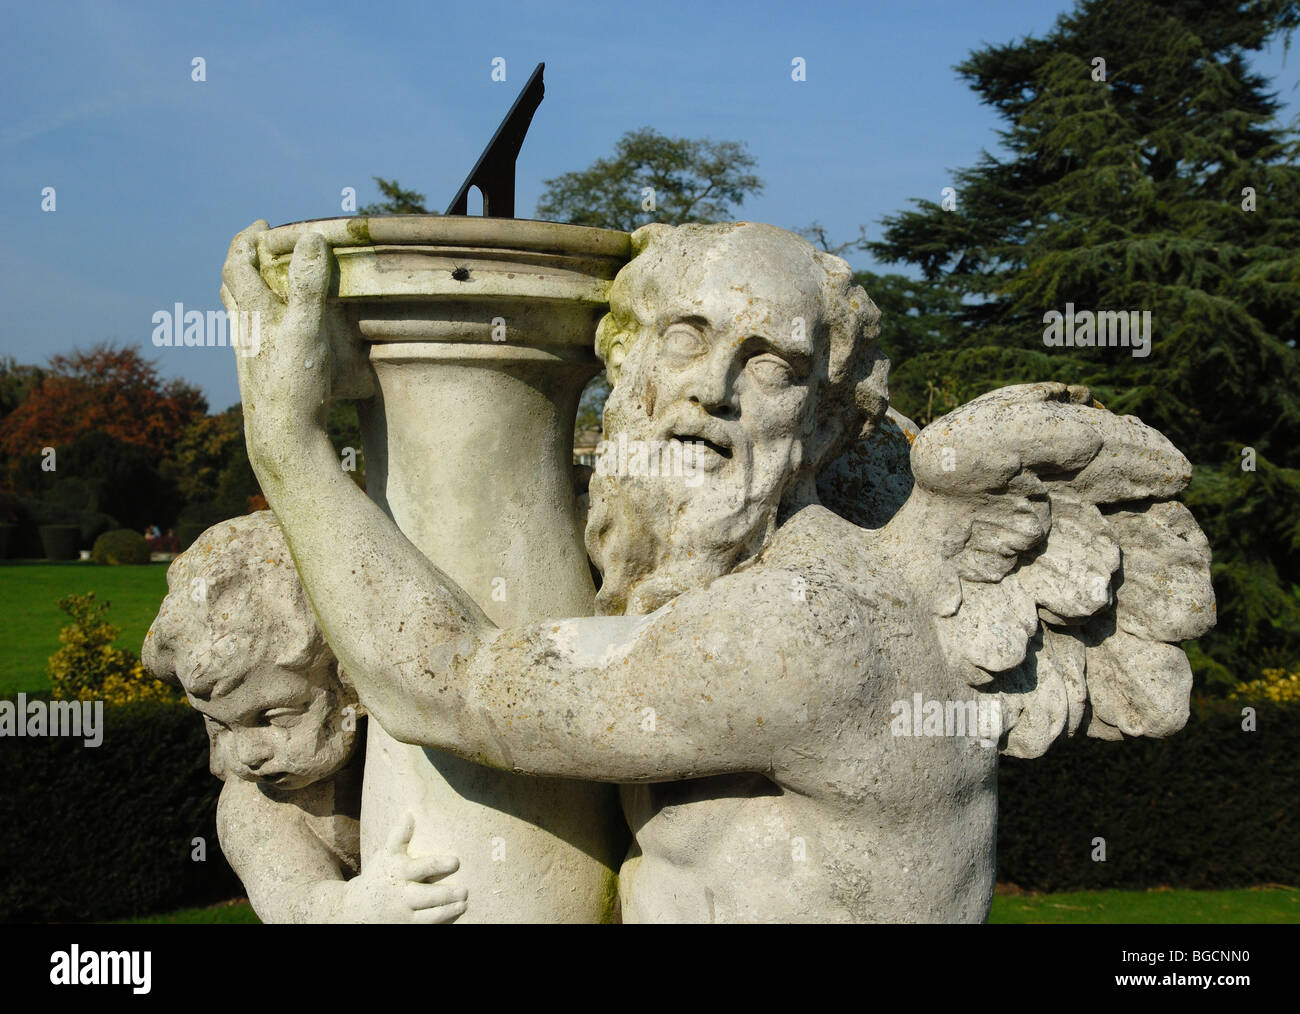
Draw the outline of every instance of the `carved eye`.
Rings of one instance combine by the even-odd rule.
[[[702,336],[694,328],[684,324],[676,324],[669,327],[664,334],[664,349],[667,353],[684,358],[693,358],[707,352],[707,346]]]
[[[750,358],[747,364],[748,368],[762,385],[769,387],[786,386],[793,380],[793,372],[789,364],[775,354],[769,353],[761,353]]]

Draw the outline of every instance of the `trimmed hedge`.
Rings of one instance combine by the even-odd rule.
[[[141,533],[128,529],[119,529],[101,534],[93,545],[92,556],[97,564],[117,565],[126,564],[146,564],[150,562],[150,548],[145,538]]]
[[[0,521],[14,524],[15,528],[10,533],[8,550],[10,558],[39,558],[45,555],[39,532],[41,525],[75,525],[80,533],[76,549],[90,548],[97,537],[104,532],[120,526],[111,516],[98,512],[74,509],[62,505],[18,496],[12,493],[0,492]]]
[[[1300,884],[1300,704],[1215,701],[1194,705],[1187,727],[1168,739],[1107,742],[1075,736],[1037,760],[1001,759],[999,778],[998,881],[1042,891],[1155,887],[1226,888],[1271,883]],[[1243,732],[1242,707],[1255,707],[1257,732]],[[1106,861],[1092,861],[1095,837],[1105,838]]]
[[[1258,732],[1242,732],[1241,704],[1214,702],[1196,706],[1187,728],[1169,739],[1110,743],[1076,736],[1035,761],[1001,760],[999,780],[998,880],[1041,891],[1151,887],[1218,888],[1270,883],[1300,884],[1300,705],[1256,702]],[[142,702],[104,708],[104,742],[92,749],[73,739],[0,737],[0,921],[71,921],[141,915],[238,896],[244,892],[221,853],[215,831],[215,806],[221,783],[208,772],[208,745],[202,722],[188,706]],[[190,859],[195,836],[206,839],[206,863]],[[1092,862],[1093,838],[1106,839],[1106,862]]]
[[[223,857],[216,835],[215,810],[221,783],[209,773],[207,736],[196,712],[183,705],[144,702],[104,707],[103,744],[91,749],[81,739],[0,737],[0,912],[0,920],[11,922],[83,921],[147,914],[241,895],[244,891]],[[206,840],[206,862],[195,862],[191,858],[195,836]]]
[[[45,557],[53,561],[76,560],[79,554],[80,528],[76,525],[50,524],[40,526],[39,531],[40,538]]]
[[[185,521],[177,524],[176,534],[181,550],[188,549],[199,536],[212,525],[202,523]]]

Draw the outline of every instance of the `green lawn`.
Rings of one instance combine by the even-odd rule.
[[[58,634],[69,618],[55,605],[58,599],[68,594],[94,592],[99,600],[112,602],[105,617],[122,630],[117,645],[139,653],[144,637],[166,593],[166,564],[127,566],[103,566],[88,562],[53,563],[40,561],[0,561],[0,694],[49,689],[46,667],[49,656],[59,648]]]
[[[199,908],[189,908],[162,915],[119,920],[114,920],[114,924],[261,924],[247,900],[239,899],[212,906]]]
[[[1171,890],[1083,892],[1031,895],[996,895],[988,922],[1001,924],[1048,923],[1098,924],[1257,923],[1300,923],[1300,889],[1278,886],[1206,891]]]
[[[1300,889],[1276,886],[1214,891],[1171,890],[1088,892],[1030,895],[996,895],[989,918],[989,924],[1061,923],[1136,924],[1300,923]],[[212,907],[186,909],[160,916],[121,920],[130,923],[212,923],[249,924],[260,923],[247,901],[241,899]]]

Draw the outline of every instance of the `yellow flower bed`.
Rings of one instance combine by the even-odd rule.
[[[1239,683],[1229,696],[1229,700],[1248,700],[1282,702],[1300,702],[1300,670],[1288,673],[1282,668],[1263,670],[1261,678],[1250,681]]]

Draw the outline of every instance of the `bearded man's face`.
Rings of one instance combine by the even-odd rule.
[[[801,469],[813,429],[818,376],[824,376],[825,359],[822,294],[808,271],[791,270],[791,258],[809,259],[795,238],[766,227],[738,226],[684,264],[663,258],[631,280],[638,297],[638,331],[605,410],[607,449],[624,438],[629,448],[643,442],[658,449],[680,441],[684,474],[627,474],[606,464],[592,480],[586,544],[604,579],[596,605],[599,613],[649,613],[689,588],[706,585],[758,551],[774,529],[780,504]],[[617,282],[611,303],[620,298]]]

